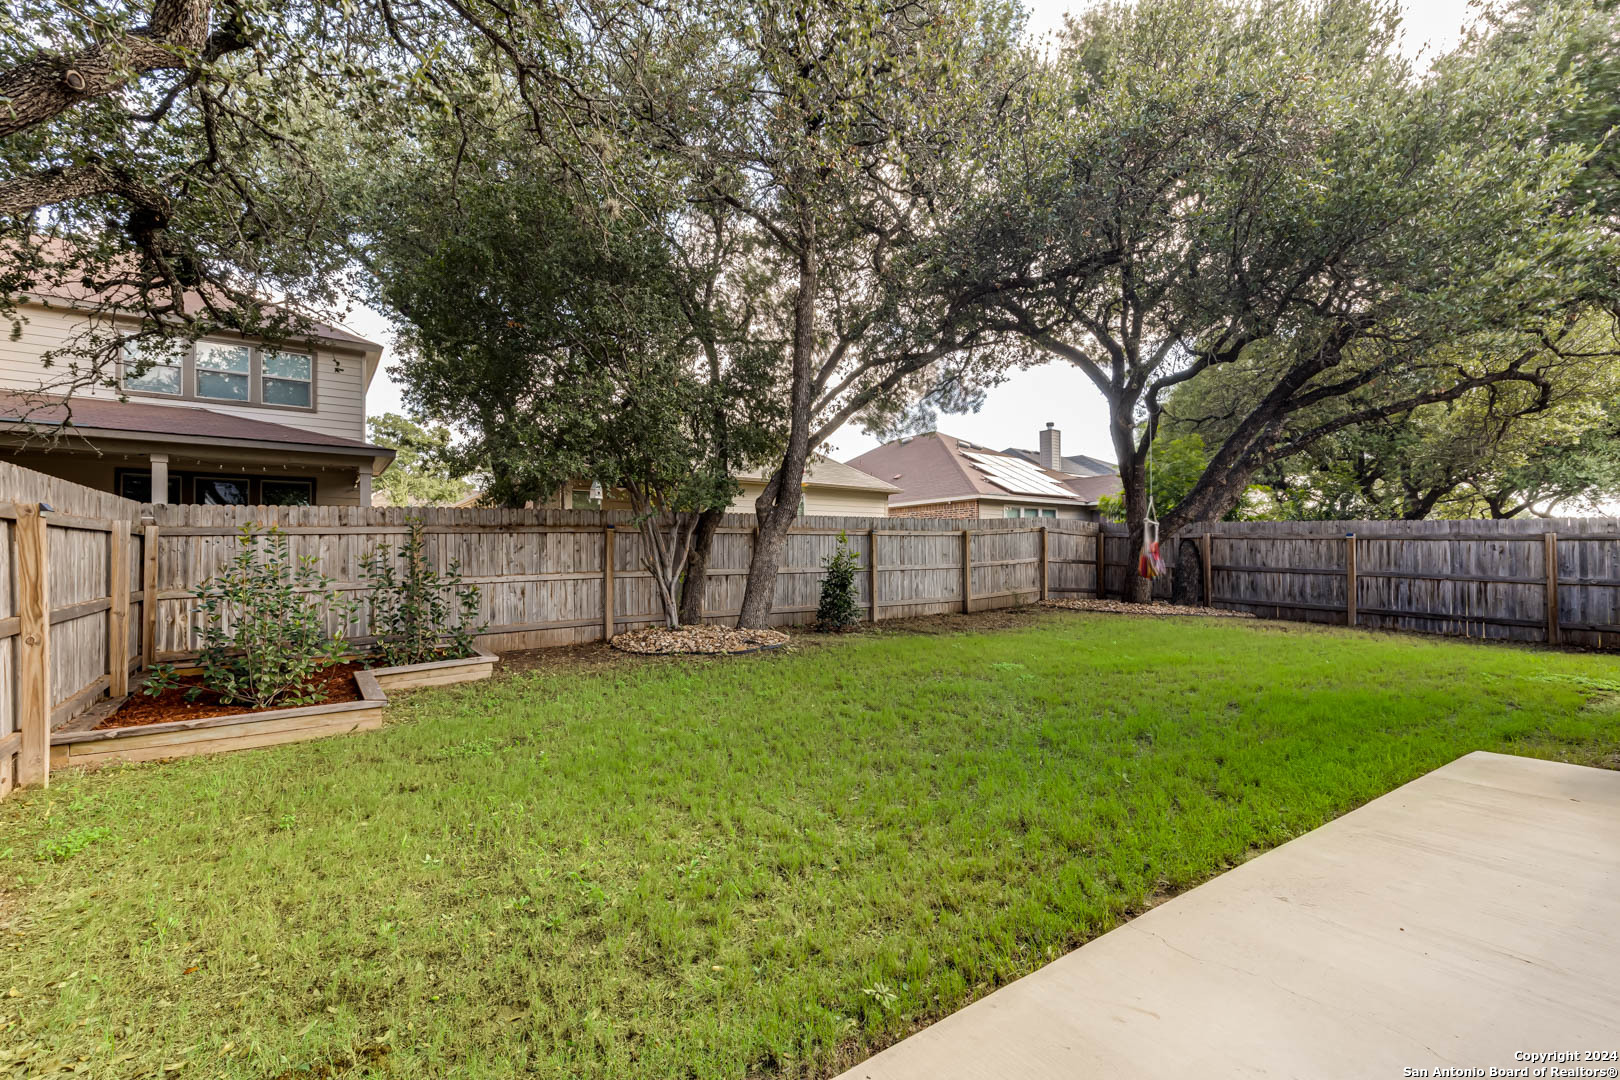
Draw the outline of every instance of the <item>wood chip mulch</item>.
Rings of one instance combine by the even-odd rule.
[[[186,688],[197,683],[195,676],[183,678],[181,686],[169,689],[156,696],[149,696],[137,690],[131,693],[122,706],[94,726],[93,730],[124,728],[175,721],[244,714],[259,711],[242,704],[223,705],[214,694],[205,692],[195,701],[187,701]],[[360,700],[361,696],[354,680],[354,672],[368,665],[360,663],[343,663],[326,668],[316,676],[324,694],[322,704]],[[273,708],[291,707],[278,705]]]
[[[1096,600],[1072,599],[1068,600],[1047,600],[1043,606],[1071,610],[1105,613],[1140,615],[1159,617],[1192,616],[1234,618],[1255,618],[1254,613],[1203,606],[1177,605],[1164,602],[1141,604],[1112,600]]]
[[[617,635],[611,641],[612,647],[622,651],[646,655],[708,654],[735,654],[779,647],[789,640],[788,635],[780,631],[765,629],[740,629],[708,625],[682,627],[674,630],[659,626],[646,627]]]

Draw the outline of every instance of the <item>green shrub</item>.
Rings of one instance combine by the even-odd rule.
[[[854,626],[862,619],[856,596],[855,577],[860,565],[858,554],[849,547],[846,533],[840,532],[837,541],[837,550],[823,562],[827,572],[822,582],[817,613],[817,628],[824,631],[844,631]]]
[[[275,527],[262,532],[252,523],[240,529],[238,549],[226,568],[209,578],[196,593],[203,622],[200,686],[189,688],[186,697],[193,699],[210,690],[225,704],[245,704],[256,708],[317,704],[325,698],[316,677],[323,669],[347,659],[350,649],[344,633],[355,617],[357,602],[331,587],[334,582],[319,571],[315,557],[291,558],[288,537]],[[144,691],[154,696],[179,683],[173,666],[155,664]]]
[[[425,557],[421,520],[411,519],[407,539],[397,553],[385,542],[362,558],[362,571],[370,587],[371,629],[377,639],[376,652],[388,667],[474,656],[474,639],[486,626],[476,623],[480,594],[476,586],[464,586],[458,561],[452,560],[444,574],[435,570]]]

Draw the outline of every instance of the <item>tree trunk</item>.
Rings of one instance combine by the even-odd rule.
[[[1122,469],[1121,478],[1124,484],[1123,501],[1129,533],[1127,545],[1126,590],[1125,600],[1135,603],[1150,603],[1152,598],[1152,580],[1139,575],[1139,556],[1144,540],[1148,510],[1148,499],[1145,470],[1139,464]]]
[[[679,621],[686,625],[697,625],[702,621],[709,561],[714,535],[725,513],[725,508],[704,510],[700,516],[692,538],[692,544],[685,566],[679,610]]]
[[[1179,542],[1174,553],[1166,552],[1167,562],[1174,558],[1171,597],[1172,602],[1179,605],[1210,606],[1210,599],[1203,594],[1203,565],[1198,543],[1194,540],[1184,539]]]
[[[653,494],[634,483],[625,484],[643,543],[642,568],[648,571],[659,596],[668,629],[677,629],[681,624],[679,597],[682,573],[690,556],[692,540],[700,515],[695,512],[672,510],[660,495]]]
[[[813,247],[813,236],[807,227],[800,233],[799,276],[794,314],[791,405],[789,438],[782,462],[756,502],[757,531],[738,622],[739,628],[766,628],[775,594],[777,574],[789,530],[798,512],[804,472],[809,454],[818,269]]]
[[[1138,450],[1134,423],[1128,410],[1116,409],[1112,429],[1112,435],[1120,470],[1122,503],[1129,532],[1126,548],[1125,586],[1123,599],[1137,603],[1151,602],[1152,581],[1139,576],[1137,559],[1142,545],[1148,508],[1147,477],[1144,452]]]

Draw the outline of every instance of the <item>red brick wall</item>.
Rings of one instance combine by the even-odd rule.
[[[888,516],[942,519],[975,519],[979,517],[979,504],[977,500],[958,501],[921,505],[917,505],[890,509]]]

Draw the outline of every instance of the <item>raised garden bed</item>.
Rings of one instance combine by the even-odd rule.
[[[237,706],[194,706],[205,714],[172,721],[143,722],[141,717],[159,715],[134,698],[126,706],[134,715],[120,719],[121,708],[91,730],[59,731],[51,736],[51,768],[96,766],[117,761],[142,761],[230,751],[331,736],[379,728],[389,692],[488,679],[499,658],[478,646],[475,656],[413,665],[368,669],[349,663],[330,670],[329,701],[320,705],[253,711]],[[160,709],[169,693],[184,705],[180,691],[170,691],[153,700]]]

